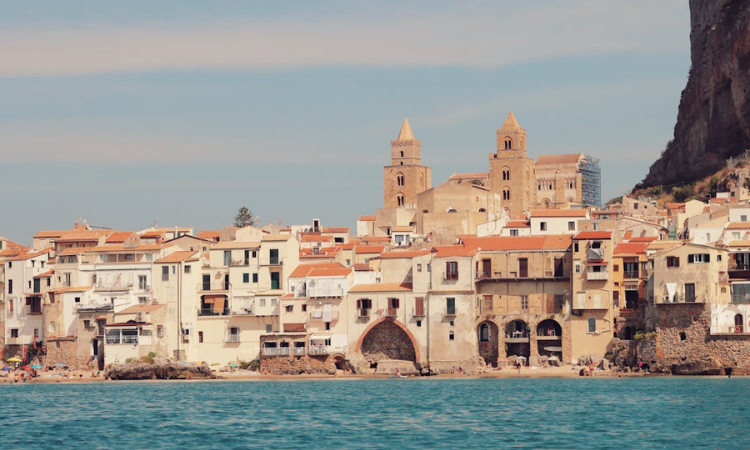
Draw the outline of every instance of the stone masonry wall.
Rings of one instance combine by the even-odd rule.
[[[322,356],[310,356],[306,355],[301,357],[289,356],[274,356],[261,358],[260,363],[261,372],[274,375],[296,375],[304,373],[309,374],[335,374],[336,368],[334,358]]]
[[[710,305],[696,304],[670,304],[668,305],[657,305],[658,323],[655,350],[652,357],[639,348],[640,353],[639,357],[657,371],[669,371],[676,374],[722,374],[726,368],[736,369],[735,373],[746,372],[750,367],[750,335],[729,335],[711,336],[710,331]]]
[[[62,363],[70,367],[74,367],[80,370],[86,370],[96,366],[89,365],[92,359],[89,355],[83,356],[78,356],[78,346],[75,338],[60,338],[58,339],[49,339],[47,342],[47,354],[43,363],[44,365],[51,366],[58,363]]]

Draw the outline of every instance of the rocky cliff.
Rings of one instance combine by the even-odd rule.
[[[691,58],[692,64],[687,85],[682,94],[673,138],[662,155],[651,167],[640,187],[645,187],[692,181],[716,171],[723,166],[727,158],[743,153],[746,148],[750,148],[750,46],[750,0],[690,0],[691,22]]]

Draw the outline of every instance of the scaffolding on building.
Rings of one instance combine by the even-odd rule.
[[[581,189],[582,203],[588,206],[592,206],[601,207],[601,169],[598,159],[588,155],[583,155],[583,157],[579,162],[579,168],[581,175]]]

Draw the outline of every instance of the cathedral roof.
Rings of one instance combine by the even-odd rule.
[[[407,118],[404,118],[397,140],[398,141],[402,141],[413,140],[415,139],[408,120]]]
[[[510,111],[502,127],[502,129],[519,129],[521,128],[516,119],[512,111]]]

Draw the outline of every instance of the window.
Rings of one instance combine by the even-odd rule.
[[[579,250],[579,244],[580,243],[576,242],[574,244],[574,252],[578,252]]]
[[[405,179],[403,174],[398,174],[397,177],[397,185],[400,186],[404,186],[405,182]]]
[[[747,215],[741,215],[740,217],[740,221],[745,222],[747,221]]]
[[[264,298],[260,298],[259,301],[259,307],[265,307],[266,305],[266,299]]]
[[[445,279],[450,280],[457,280],[458,278],[458,266],[456,261],[449,261],[447,262],[446,263],[446,268]]]
[[[694,263],[709,263],[710,261],[710,254],[689,254],[688,257],[688,262],[689,264]]]
[[[266,324],[266,333],[271,333],[273,329],[272,326],[272,324]]]
[[[489,342],[490,340],[490,329],[488,324],[484,323],[480,326],[479,334],[479,338],[480,342]]]
[[[511,229],[510,232],[510,236],[519,236],[519,230],[517,229]]]
[[[302,312],[306,312],[307,310],[307,304],[302,304],[301,307]]]
[[[506,188],[503,188],[502,195],[503,200],[510,200],[511,198],[510,190],[508,187],[504,187]]]
[[[80,297],[75,297],[74,300],[75,303],[80,303],[81,299]]]
[[[521,308],[523,312],[528,312],[529,306],[528,300],[528,296],[524,295],[522,296],[521,297]]]
[[[421,320],[417,320],[416,322],[416,326],[419,327],[421,327],[422,323],[422,321]]]
[[[19,336],[19,329],[11,329],[11,338],[18,338]]]
[[[510,180],[510,170],[506,168],[502,170],[502,179],[505,180]]]
[[[528,259],[526,258],[519,258],[518,262],[519,264],[518,276],[521,278],[527,278],[528,276]]]
[[[203,343],[204,342],[204,338],[203,331],[199,331],[198,334],[198,341],[199,343]]]
[[[184,273],[186,274],[190,274],[191,272],[191,266],[189,265],[185,265],[184,268]]]
[[[289,313],[293,312],[294,306],[290,304],[291,305],[285,305],[285,310],[288,314]]]
[[[276,298],[272,298],[270,303],[272,307],[276,306],[277,304],[278,299]]]
[[[157,325],[157,338],[163,338],[164,336],[164,329],[163,325]]]
[[[449,334],[449,339],[450,341],[454,341],[455,339],[455,335],[453,331],[450,331]]]
[[[614,291],[613,294],[613,307],[615,308],[619,308],[620,292],[618,291]]]
[[[139,275],[138,278],[138,285],[140,290],[145,290],[147,287],[147,277],[144,275]]]
[[[613,264],[613,272],[619,272],[619,264],[615,264],[614,266]]]
[[[588,329],[588,333],[596,333],[596,318],[594,317],[589,317],[587,320]]]
[[[568,224],[568,230],[571,231],[575,231],[575,222],[573,221],[569,221]]]
[[[250,278],[250,274],[248,273],[243,273],[243,283],[249,283]]]
[[[695,284],[693,283],[687,283],[684,285],[685,301],[685,302],[689,302],[691,303],[696,301],[695,288]]]
[[[424,301],[424,297],[419,297],[415,298],[415,308],[414,315],[420,317],[425,315]]]
[[[168,281],[169,279],[169,267],[167,266],[162,266],[162,281]]]
[[[83,321],[84,325],[84,329],[88,330],[92,327],[91,326],[90,320],[86,319],[84,320]]]
[[[505,137],[504,140],[504,147],[507,151],[508,150],[512,149],[512,141],[509,137]]]
[[[405,198],[403,194],[402,193],[398,193],[400,194],[397,194],[397,205],[400,206],[404,206],[405,204]]]
[[[252,276],[252,281],[253,283],[257,283],[258,281],[258,275],[257,273],[253,273]]]
[[[418,264],[417,265],[417,272],[422,272],[422,264],[420,263]]]
[[[10,279],[8,281],[8,293],[11,294],[13,293],[13,281],[14,280]]]
[[[147,297],[143,296],[139,296],[138,299],[139,304],[146,304],[148,300],[147,301]]]
[[[575,268],[575,273],[581,273],[581,266],[579,262],[577,260],[574,264]]]
[[[360,316],[365,316],[369,315],[369,312],[372,308],[372,301],[373,300],[364,298],[362,299],[358,299],[356,304],[358,311],[359,309]]]
[[[448,297],[447,299],[446,297],[446,314],[449,315],[455,315],[455,298]]]
[[[545,222],[540,222],[540,231],[546,231],[547,229],[547,223]]]

